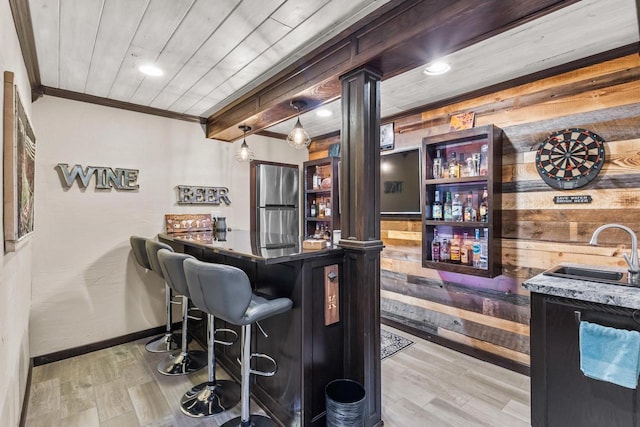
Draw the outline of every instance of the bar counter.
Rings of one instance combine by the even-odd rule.
[[[237,266],[247,274],[255,291],[268,296],[290,298],[293,302],[292,310],[260,322],[268,337],[264,336],[257,328],[252,331],[252,352],[264,353],[273,357],[278,363],[278,372],[272,377],[252,376],[252,397],[282,426],[320,426],[325,424],[325,405],[324,388],[331,380],[348,377],[346,370],[348,346],[346,342],[349,310],[343,302],[346,296],[342,279],[344,250],[334,247],[312,251],[302,250],[301,240],[297,237],[253,233],[242,229],[217,235],[209,233],[173,234],[159,234],[159,240],[170,245],[177,252],[189,254],[203,261]],[[240,383],[240,368],[236,361],[240,355],[240,339],[233,346],[216,346],[216,361]],[[193,322],[192,334],[201,344],[206,345],[206,330],[203,322]],[[233,328],[240,336],[240,328],[216,319],[216,328]],[[269,366],[258,363],[257,369],[269,370]]]

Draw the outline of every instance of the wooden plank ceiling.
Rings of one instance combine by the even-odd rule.
[[[206,111],[224,102],[231,95],[237,96],[286,65],[308,52],[388,1],[383,0],[189,0],[29,0],[42,86],[191,115],[204,116]],[[164,71],[164,76],[150,77],[138,72],[138,65],[154,63]]]
[[[522,0],[503,7],[501,1],[427,0],[196,0],[29,0],[30,10],[42,85],[59,95],[62,91],[192,116],[208,117],[208,137],[231,141],[241,135],[236,126],[244,121],[254,126],[253,132],[270,127],[271,132],[287,133],[294,123],[285,120],[296,114],[287,104],[293,96],[309,97],[311,106],[333,101],[339,96],[338,74],[363,63],[371,63],[383,71],[382,94],[382,117],[390,117],[426,105],[613,49],[638,42],[638,24],[635,0]],[[313,137],[339,130],[339,102],[330,106],[335,115],[328,119],[306,114],[301,118]],[[444,54],[454,68],[449,75],[430,78],[422,73],[422,64]],[[332,53],[333,68],[314,75],[309,64],[323,61],[319,48]],[[151,78],[138,72],[138,65],[155,62],[165,75]],[[346,34],[355,29],[355,37]],[[422,18],[412,11],[426,14]]]

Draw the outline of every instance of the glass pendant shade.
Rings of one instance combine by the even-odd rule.
[[[243,136],[243,142],[240,148],[236,154],[235,159],[240,162],[251,162],[255,158],[254,154],[250,149],[246,141],[246,132],[252,129],[248,126],[239,126],[240,129],[243,130],[244,135]]]
[[[287,141],[289,145],[297,149],[305,148],[309,146],[311,142],[311,140],[308,134],[304,129],[301,124],[299,117],[294,127],[287,137]]]

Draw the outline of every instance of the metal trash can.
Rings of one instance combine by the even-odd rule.
[[[326,406],[326,427],[362,427],[364,423],[365,391],[362,385],[355,381],[347,379],[339,379],[329,382],[325,388]]]

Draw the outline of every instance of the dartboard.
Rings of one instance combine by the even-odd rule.
[[[552,133],[539,146],[536,157],[536,167],[542,179],[551,187],[561,189],[573,189],[581,187],[593,180],[599,173],[605,160],[604,141],[600,136],[587,130],[578,128],[572,128]]]

